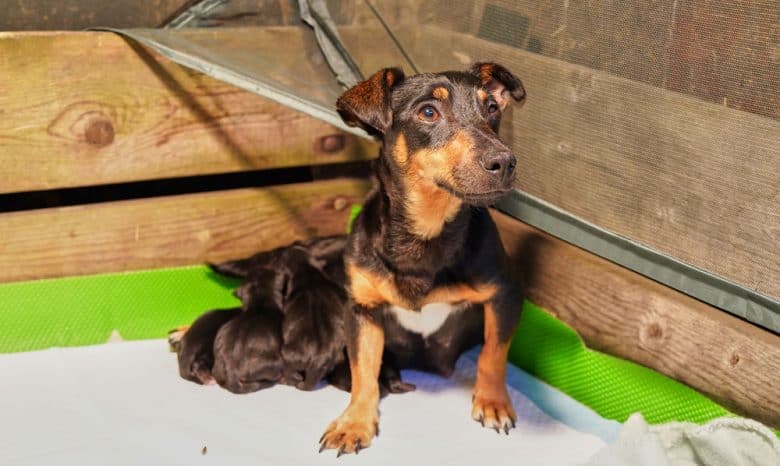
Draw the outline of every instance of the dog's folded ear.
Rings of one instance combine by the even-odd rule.
[[[359,126],[373,136],[379,136],[387,131],[392,123],[392,114],[390,104],[390,93],[393,87],[399,84],[404,78],[404,72],[397,68],[385,68],[349,89],[337,100],[336,107],[338,112],[346,124],[353,126]]]
[[[476,63],[467,71],[480,79],[481,83],[494,98],[501,109],[504,110],[509,102],[508,95],[518,102],[523,103],[526,97],[526,93],[521,81],[513,74],[503,66],[495,63]]]

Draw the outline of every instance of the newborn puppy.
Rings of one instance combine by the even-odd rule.
[[[309,247],[301,245],[293,245],[285,250],[283,256],[283,267],[279,270],[285,284],[283,291],[284,300],[282,330],[283,343],[281,352],[285,367],[285,383],[303,390],[312,390],[329,373],[345,359],[344,349],[345,345],[344,321],[347,299],[344,287],[331,281],[322,270],[312,265],[313,258]]]
[[[284,365],[281,355],[282,338],[281,333],[282,318],[281,307],[283,300],[281,278],[274,270],[266,267],[258,267],[254,272],[253,280],[246,283],[237,289],[235,293],[242,301],[243,310],[230,320],[222,325],[216,334],[213,345],[214,361],[212,372],[214,378],[219,385],[234,393],[248,393],[272,386],[282,380]]]
[[[242,311],[239,307],[234,309],[216,310],[208,311],[196,319],[191,326],[174,330],[169,333],[169,342],[172,348],[177,354],[180,376],[185,379],[200,384],[213,384],[212,369],[214,362],[213,346],[215,338],[222,325],[235,317]]]

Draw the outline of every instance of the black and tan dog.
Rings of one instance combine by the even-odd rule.
[[[458,354],[470,344],[483,341],[470,415],[488,428],[508,430],[515,424],[515,416],[504,381],[509,343],[519,317],[521,298],[507,272],[506,257],[494,224],[485,207],[512,189],[516,159],[512,152],[497,136],[501,115],[511,99],[521,101],[526,97],[521,82],[501,65],[481,62],[467,71],[404,76],[398,68],[383,69],[340,96],[336,107],[347,124],[359,126],[382,141],[381,154],[375,165],[378,187],[370,194],[348,240],[344,257],[352,319],[348,319],[348,356],[352,380],[350,404],[327,428],[320,441],[322,449],[337,449],[339,454],[356,452],[368,446],[378,431],[379,372],[387,352],[400,367],[418,367],[449,373]],[[422,322],[421,317],[431,303],[441,318]]]

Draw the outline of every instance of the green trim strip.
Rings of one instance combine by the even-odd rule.
[[[618,235],[574,216],[549,203],[523,192],[516,190],[495,206],[503,212],[565,241],[707,303],[780,334],[780,301],[658,252],[629,239]]]

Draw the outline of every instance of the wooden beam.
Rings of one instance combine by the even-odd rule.
[[[365,180],[341,179],[257,189],[245,189],[155,198],[0,214],[0,282],[4,282],[193,264],[244,257],[260,250],[274,248],[298,239],[345,232],[351,204],[360,203],[370,184]]]
[[[504,244],[519,270],[525,277],[526,296],[534,303],[546,309],[575,329],[583,339],[588,347],[636,362],[669,376],[698,390],[735,412],[754,418],[776,428],[780,428],[780,337],[575,247],[500,213],[494,213]]]
[[[376,145],[301,113],[177,65],[111,33],[73,32],[69,33],[0,33],[0,67],[6,71],[0,86],[0,193],[48,189],[265,168],[311,165],[364,159],[376,156]],[[224,42],[231,47],[241,37],[245,46],[251,39],[267,45],[279,39],[278,32],[247,29],[252,32],[189,31],[182,33],[195,40]],[[284,40],[274,45],[298,52],[304,38],[301,31],[282,28]]]

